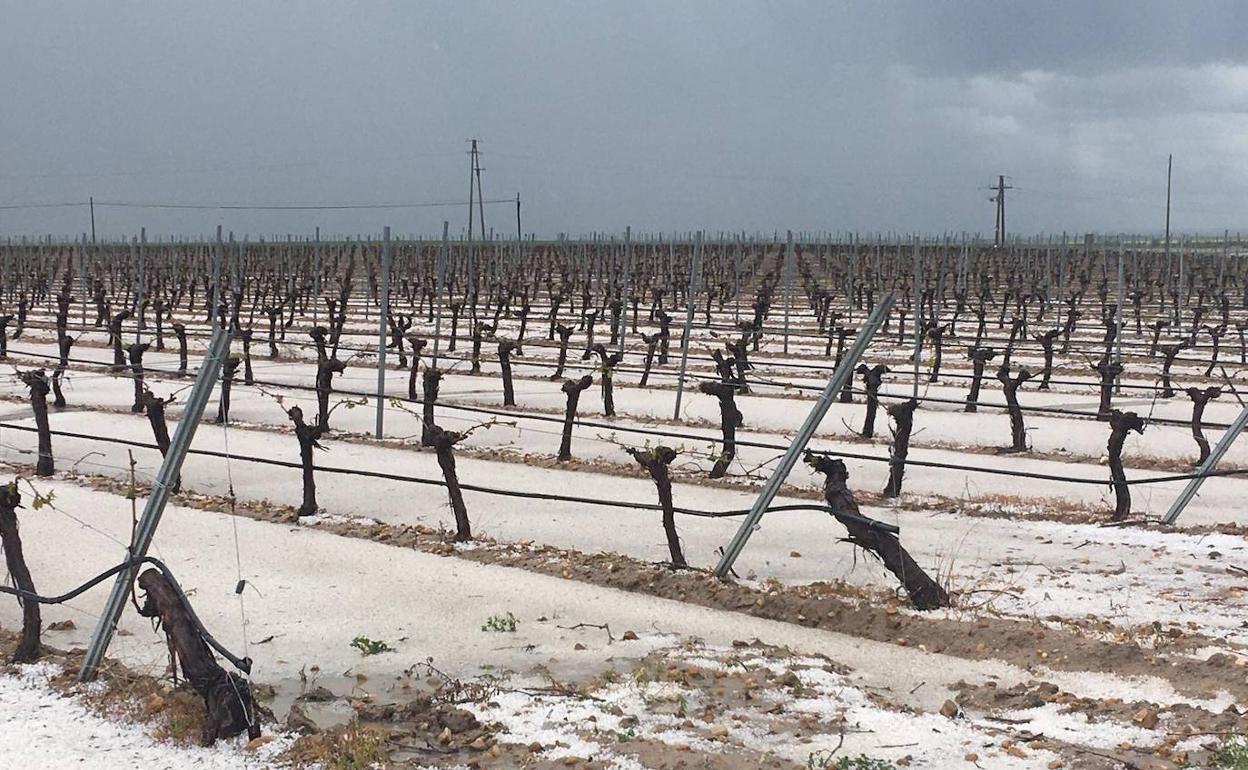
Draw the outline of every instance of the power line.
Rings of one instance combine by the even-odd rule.
[[[1018,405],[1021,412],[1089,419],[1100,419],[1101,413],[1058,406],[1030,405]],[[563,418],[544,415],[539,416],[443,401],[437,401],[437,405],[449,408],[512,417],[546,420],[562,424]],[[925,395],[912,397],[920,403],[932,403],[962,406],[973,404],[978,408],[1001,410],[1009,410],[1009,404]],[[820,386],[797,383],[786,383],[755,376],[747,379],[756,383],[802,391],[818,391]],[[312,385],[255,379],[254,385],[300,391],[317,392],[317,388]],[[1150,424],[1187,428],[1191,422],[1177,418],[1149,417]],[[59,361],[59,355],[10,348],[12,355]],[[145,365],[144,372],[150,375],[179,376],[178,371]],[[67,361],[103,368],[111,366],[107,362],[70,356]],[[333,392],[346,396],[375,398],[376,394],[334,387]],[[552,368],[556,365],[549,362],[520,360],[513,363],[517,366]],[[909,400],[912,396],[883,392],[878,394],[879,399]],[[107,374],[94,375],[102,377],[133,377],[127,370],[111,371]],[[423,401],[390,393],[386,398],[417,404]],[[361,353],[376,353],[375,349],[343,346],[339,349]],[[1229,424],[1205,421],[1203,425],[1208,428],[1225,430]],[[708,381],[719,381],[718,377],[709,375],[685,375],[689,378]],[[567,368],[581,371],[591,366],[569,361]],[[297,341],[286,341],[278,344],[307,347],[308,343]],[[657,376],[673,377],[676,373],[658,370],[652,373]],[[606,424],[592,426],[611,429],[634,430]],[[637,373],[637,369],[620,367],[617,372]],[[851,393],[865,395],[866,391],[852,386]],[[678,434],[659,432],[656,434],[683,437]],[[1096,383],[1088,382],[1088,387],[1095,387]],[[468,361],[458,356],[457,361]],[[81,378],[81,373],[70,373]]]
[[[220,210],[270,210],[295,211],[394,209],[463,206],[465,201],[448,201],[393,203],[354,203],[332,204],[252,204],[248,203],[230,204],[188,204],[166,203],[116,202],[95,201],[96,206],[163,209]],[[480,203],[497,204],[513,204],[513,199],[494,199]]]
[[[906,465],[1064,483],[1112,487],[1115,482],[1074,476],[917,460],[907,458]],[[464,490],[509,497],[596,505],[607,507],[662,510],[659,504],[600,499],[578,496],[502,489],[480,485],[460,483]],[[445,486],[445,480],[403,476],[379,471],[316,465],[313,470],[333,474],[350,475],[426,485]],[[1248,474],[1247,468],[1212,470],[1206,473],[1179,474],[1127,480],[1119,483],[1131,486],[1218,477],[1239,476]],[[212,450],[190,448],[187,453],[222,459],[230,459],[276,467],[302,469],[301,463],[246,455],[233,454]],[[155,444],[127,439],[57,430],[49,430],[50,435],[148,449],[160,449]],[[893,463],[892,458],[835,450],[809,450],[815,454],[859,460]],[[688,515],[715,518],[745,515],[749,510],[713,511],[676,507],[675,512]],[[39,428],[5,422],[0,427],[24,432],[37,433]],[[737,441],[738,446],[762,446],[772,448],[785,448],[756,442]],[[809,506],[814,509],[827,511],[825,507]],[[795,506],[785,506],[785,510],[795,510]]]
[[[917,466],[1079,484],[1106,485],[1104,480],[994,468],[908,459],[907,463]],[[610,423],[574,418],[574,424],[583,428],[593,428],[692,441],[717,441],[718,437],[678,431]],[[562,424],[565,420],[558,416],[455,403],[440,400],[433,403],[440,408],[501,417]],[[891,462],[891,458],[843,451],[826,450],[815,453],[868,461]],[[318,390],[314,386],[256,380],[253,386],[310,392]],[[1095,418],[1097,413],[1081,412],[1053,407],[1022,407],[1023,411],[1064,414],[1088,418]],[[786,445],[742,439],[737,439],[737,446],[783,451]],[[1197,478],[1199,474],[1173,476],[1126,482],[1132,484]],[[332,393],[352,397],[375,397],[370,393],[334,388]],[[1186,427],[1185,421],[1150,417],[1149,423]],[[389,400],[423,405],[424,401],[395,394],[387,396]],[[923,396],[918,401],[964,404],[961,400]],[[976,402],[978,406],[985,408],[1007,409],[1007,405]],[[1244,470],[1215,472],[1210,475],[1237,475],[1248,471]],[[901,395],[880,393],[880,399],[906,399]],[[169,374],[167,370],[144,368],[147,374]],[[1206,427],[1217,429],[1228,426],[1205,422]],[[94,438],[65,432],[69,437]],[[136,446],[149,445],[118,440]],[[17,429],[31,431],[36,429],[21,427]],[[214,454],[205,450],[198,453]],[[40,358],[44,354],[32,354]]]
[[[0,210],[44,209],[51,208],[58,208],[79,207],[88,206],[88,202],[65,202],[63,203],[30,203],[8,204],[0,204]]]
[[[12,210],[62,208],[87,208],[91,205],[118,208],[167,209],[190,210],[247,210],[306,211],[342,210],[378,210],[465,206],[465,201],[392,202],[378,203],[289,204],[223,203],[210,203],[196,204],[163,202],[95,201],[42,203],[22,203],[0,204],[0,210]],[[514,204],[514,198],[473,201],[479,205]]]
[[[356,168],[361,166],[384,167],[389,168],[394,166],[393,160],[388,158],[367,158],[369,159],[311,160],[269,163],[253,162],[211,166],[177,167],[161,166],[157,163],[145,163],[142,168],[117,169],[89,172],[62,172],[8,173],[0,174],[0,181],[18,180],[65,179],[89,179],[115,177],[141,177],[214,174],[233,174],[245,172],[303,168],[345,166]],[[403,153],[405,159],[445,158],[457,155],[454,151]]]

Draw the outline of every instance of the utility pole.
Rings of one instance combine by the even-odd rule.
[[[480,222],[480,233],[483,238],[486,234],[483,207],[483,196],[481,188],[478,142],[476,138],[468,140],[470,144],[470,179],[468,241],[472,243],[474,223],[474,213],[473,209],[474,195]]]
[[[517,191],[515,199],[516,209],[516,224],[517,242],[522,241],[521,216],[521,204],[520,195]]]
[[[96,243],[96,233],[93,196],[89,196],[90,219],[91,227],[91,240],[93,247]]]
[[[1005,175],[999,175],[995,189],[997,194],[988,200],[996,204],[996,217],[994,227],[994,246],[1004,246],[1006,239],[1005,196],[1005,191],[1013,188],[1005,184]]]
[[[469,154],[470,158],[470,171],[469,175],[470,183],[468,207],[469,208],[468,237],[468,241],[471,243],[474,223],[474,208],[473,208],[475,188],[475,158],[477,150],[477,144],[475,139],[470,139],[471,147]]]
[[[481,234],[484,240],[486,234],[484,213],[483,208],[483,201],[484,197],[481,182],[481,169],[479,161],[479,153],[476,147],[476,139],[473,142],[473,156],[474,162],[477,194],[478,214],[480,225]]]

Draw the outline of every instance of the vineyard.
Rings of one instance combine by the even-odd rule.
[[[186,747],[187,766],[714,768],[1231,768],[1248,701],[1248,556],[1240,514],[1248,485],[1248,443],[1241,439],[1248,368],[1248,263],[1236,243],[1092,239],[1017,242],[998,247],[964,240],[689,236],[503,241],[369,240],[23,243],[0,247],[0,458],[12,483],[0,496],[0,533],[11,578],[0,601],[0,647],[12,662],[53,661],[0,677],[0,713],[46,685],[91,705],[22,738],[31,752],[54,735],[94,756],[83,720],[116,713]],[[76,683],[118,576],[130,586],[95,685]],[[148,549],[142,535],[156,493],[169,496]],[[198,428],[179,436],[188,409]]]

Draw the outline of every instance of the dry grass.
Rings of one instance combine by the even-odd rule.
[[[305,736],[297,740],[287,753],[295,768],[323,768],[327,770],[365,770],[376,767],[384,767],[390,758],[385,746],[386,735],[381,729],[360,724],[356,719],[346,724],[317,735]]]

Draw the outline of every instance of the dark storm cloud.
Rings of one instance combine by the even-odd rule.
[[[481,137],[487,198],[523,195],[526,228],[543,233],[634,229],[974,231],[991,223],[984,185],[1006,172],[1015,185],[1010,218],[1021,232],[1154,230],[1159,226],[1166,153],[1176,154],[1176,227],[1207,230],[1246,225],[1240,204],[1248,188],[1248,70],[1243,47],[1248,10],[1235,2],[572,3],[6,3],[0,33],[0,83],[5,115],[0,135],[0,203],[80,200],[274,203],[461,200],[467,196],[466,138]],[[144,210],[100,208],[101,232],[207,233],[220,224],[239,233],[375,232],[385,223],[402,232],[435,233],[444,217],[459,231],[465,217],[461,210],[296,213]],[[88,225],[81,209],[0,210],[0,234],[81,233]],[[513,211],[500,205],[487,210],[487,222],[510,233]]]

